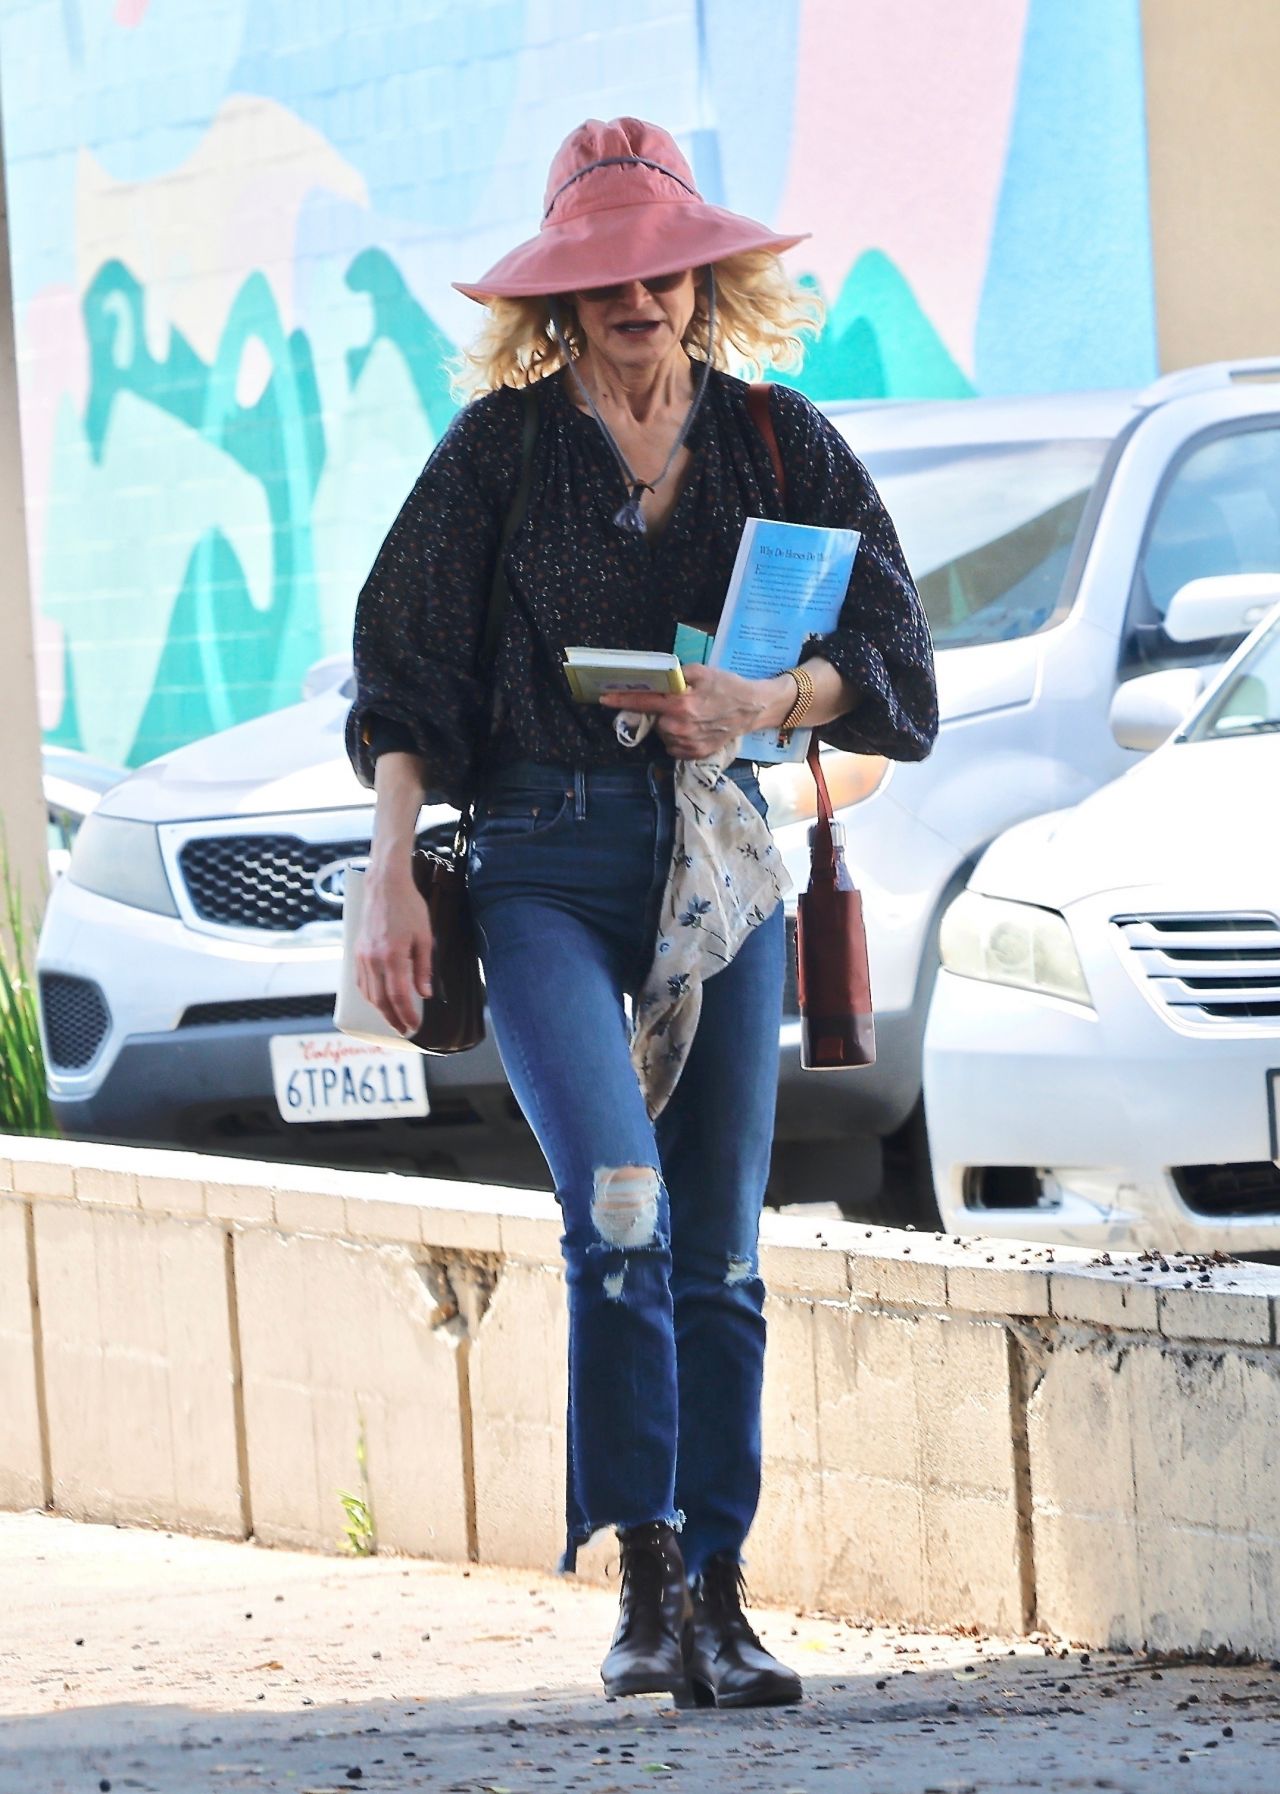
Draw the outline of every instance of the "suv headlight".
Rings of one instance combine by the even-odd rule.
[[[168,880],[155,825],[92,812],[85,818],[75,838],[65,876],[73,883],[122,904],[174,917],[179,914]]]
[[[817,814],[816,787],[807,762],[779,763],[760,768],[759,782],[768,806],[769,827],[776,829],[795,822],[815,819]],[[822,754],[822,768],[834,809],[838,811],[863,801],[874,793],[885,780],[890,763],[885,757],[832,751]]]
[[[1092,1001],[1069,926],[1060,912],[965,890],[948,908],[942,920],[939,945],[942,966],[958,975],[1046,994],[1092,1007]]]

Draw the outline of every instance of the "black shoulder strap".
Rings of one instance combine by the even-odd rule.
[[[483,635],[477,659],[477,671],[482,678],[487,678],[492,671],[508,609],[510,595],[505,563],[507,549],[526,512],[532,477],[533,455],[540,422],[540,401],[536,386],[527,387],[522,396],[523,414],[520,475],[514,497],[505,519],[498,546]]]

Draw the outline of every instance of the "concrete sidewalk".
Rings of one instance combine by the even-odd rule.
[[[751,1714],[678,1713],[667,1701],[605,1702],[595,1673],[613,1622],[612,1594],[566,1579],[382,1558],[350,1561],[28,1514],[0,1516],[0,1794],[77,1794],[107,1787],[163,1794],[245,1791],[431,1790],[433,1794],[520,1794],[573,1788],[603,1794],[666,1788],[742,1794],[1002,1794],[1006,1790],[1155,1790],[1165,1780],[1199,1794],[1251,1794],[1280,1784],[1280,1675],[1267,1666],[1174,1666],[1106,1653],[1060,1655],[1040,1643],[913,1633],[773,1612],[759,1615],[765,1638],[804,1674],[810,1699],[798,1710]]]

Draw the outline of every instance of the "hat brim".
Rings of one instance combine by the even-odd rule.
[[[536,237],[515,247],[475,283],[452,282],[457,290],[483,304],[494,298],[541,297],[673,273],[753,251],[784,252],[809,237],[808,232],[784,236],[749,218],[699,201],[682,204],[663,199],[593,210],[561,224],[548,225]]]

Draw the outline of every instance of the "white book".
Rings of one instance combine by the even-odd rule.
[[[607,691],[677,694],[686,689],[681,665],[674,653],[585,647],[569,647],[564,650],[564,670],[573,695],[580,702],[595,702]]]

